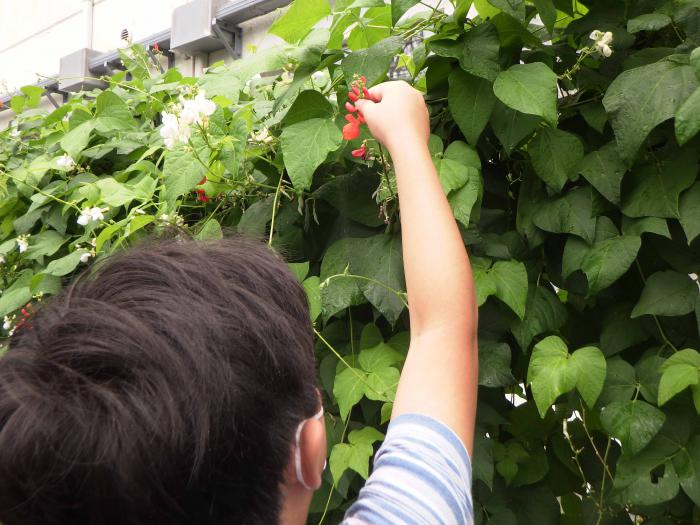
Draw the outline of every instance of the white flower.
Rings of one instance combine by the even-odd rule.
[[[2,255],[0,255],[0,264],[4,264],[5,262],[5,257]]]
[[[325,84],[326,80],[326,74],[322,71],[315,71],[311,76],[312,79],[315,84]]]
[[[185,99],[181,97],[182,106],[183,108],[179,115],[179,119],[186,124],[193,124],[204,125],[206,122],[206,118],[213,114],[216,109],[216,104],[212,101],[206,98],[204,90],[200,90],[194,99]]]
[[[80,255],[80,262],[82,263],[86,263],[88,262],[90,258],[94,256],[91,252],[86,251]]]
[[[597,51],[605,57],[610,57],[613,51],[610,45],[613,40],[613,36],[612,32],[603,32],[599,30],[594,30],[590,35],[590,39],[594,40],[594,45]]]
[[[274,140],[274,138],[269,132],[268,128],[264,128],[256,133],[251,133],[251,138],[253,142],[268,144]]]
[[[75,165],[74,161],[68,154],[64,154],[64,155],[58,158],[56,162],[56,164],[60,167],[68,169],[72,169]]]
[[[160,135],[164,140],[165,146],[170,149],[174,148],[178,142],[187,143],[190,137],[190,131],[187,123],[181,120],[174,113],[162,112],[162,119],[163,125],[160,131]]]
[[[104,219],[103,209],[97,207],[93,207],[82,210],[81,215],[78,217],[77,222],[79,225],[86,226],[90,222],[96,221]]]
[[[26,251],[28,247],[28,241],[29,235],[22,235],[17,237],[16,241],[18,249],[19,252],[22,253]]]
[[[15,128],[11,131],[10,135],[11,137],[16,138],[20,136],[20,131],[16,128]]]
[[[6,316],[4,317],[3,330],[7,331],[11,330],[13,326],[12,321],[8,316]]]

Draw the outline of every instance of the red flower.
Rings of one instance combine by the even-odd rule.
[[[157,42],[155,42],[153,48],[154,51],[156,52],[160,52],[160,50]]]
[[[364,144],[359,148],[357,149],[352,151],[351,153],[353,157],[362,157],[364,158],[367,152],[366,147]]]
[[[359,96],[353,92],[349,92],[348,94],[348,98],[353,102],[357,102],[359,100]]]
[[[360,129],[360,124],[359,119],[358,121],[349,123],[344,126],[342,130],[343,140],[351,140],[355,139],[359,137]]]
[[[210,198],[206,196],[206,194],[205,190],[201,189],[196,189],[197,195],[197,200],[200,202],[204,203],[209,202]]]
[[[358,109],[353,105],[349,102],[346,102],[345,105],[345,109],[349,112],[353,113],[358,111]]]
[[[207,177],[205,176],[196,184],[198,185],[202,185],[206,183],[207,181]]]

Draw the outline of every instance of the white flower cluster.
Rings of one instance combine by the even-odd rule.
[[[64,154],[64,155],[60,157],[56,160],[56,164],[60,167],[67,169],[72,169],[76,165],[74,160],[67,154]]]
[[[204,90],[200,90],[196,96],[192,99],[186,99],[180,96],[180,104],[175,107],[173,112],[162,112],[162,119],[163,125],[160,131],[160,134],[164,141],[166,147],[170,149],[174,148],[178,142],[183,143],[188,143],[190,136],[190,125],[195,124],[205,127],[208,117],[212,115],[216,109],[216,104],[212,101],[206,98]]]
[[[102,220],[104,219],[104,213],[105,209],[97,207],[91,207],[83,210],[77,220],[77,223],[82,226],[87,226],[90,222]]]
[[[13,330],[14,326],[14,316],[10,317],[6,315],[7,316],[4,316],[2,328],[4,330],[9,332]]]
[[[184,221],[183,217],[178,214],[169,215],[167,214],[162,214],[158,217],[160,221],[170,223],[180,227],[184,226]]]
[[[87,263],[90,259],[96,255],[95,248],[96,242],[96,238],[90,239],[90,245],[83,246],[79,244],[75,244],[76,251],[81,252],[80,259],[80,263]]]
[[[30,235],[26,234],[28,235],[22,235],[18,236],[16,240],[18,251],[21,253],[25,252],[28,248],[29,244],[29,239]]]
[[[274,138],[269,132],[268,128],[263,128],[256,133],[255,132],[251,133],[251,142],[262,144],[268,144],[272,142]]]
[[[599,53],[605,57],[610,57],[613,52],[612,48],[610,46],[613,40],[613,36],[612,32],[603,32],[599,30],[594,30],[590,35],[590,39],[594,41],[595,48]]]

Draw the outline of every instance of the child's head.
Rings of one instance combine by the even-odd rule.
[[[295,432],[300,421],[313,416],[319,409],[312,331],[305,294],[287,266],[264,245],[236,239],[206,244],[170,241],[137,248],[113,258],[40,308],[14,336],[7,354],[0,360],[0,520],[6,525],[90,523],[110,524],[143,523],[218,523],[275,524],[294,451]]]

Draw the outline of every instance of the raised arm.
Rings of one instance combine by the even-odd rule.
[[[360,100],[357,104],[373,135],[387,147],[393,160],[397,179],[401,218],[404,266],[410,312],[411,334],[410,348],[399,384],[392,416],[415,412],[430,416],[444,423],[457,433],[472,454],[476,406],[478,363],[477,338],[477,309],[474,286],[469,260],[456,223],[442,188],[428,149],[429,123],[428,112],[421,93],[404,82],[388,82],[372,88],[369,92],[376,101]]]

